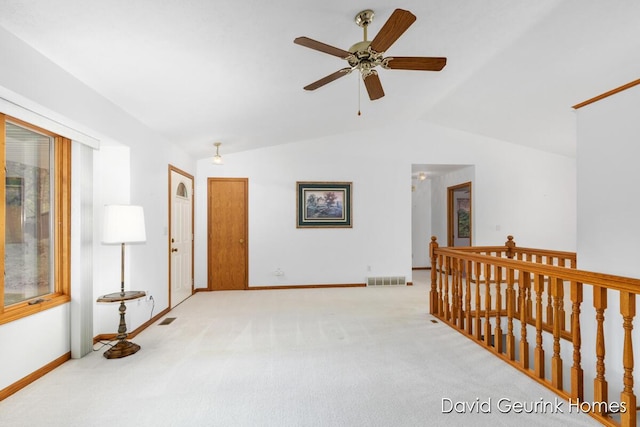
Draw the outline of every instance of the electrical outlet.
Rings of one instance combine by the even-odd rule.
[[[282,276],[284,275],[284,271],[283,271],[279,268],[277,268],[274,272],[273,274],[276,276]]]

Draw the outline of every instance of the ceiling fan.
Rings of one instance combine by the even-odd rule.
[[[374,67],[380,66],[387,69],[413,70],[424,71],[440,71],[446,64],[446,57],[384,57],[385,51],[415,22],[416,18],[411,12],[400,9],[396,9],[371,42],[367,40],[367,27],[372,22],[374,15],[373,10],[365,10],[356,15],[355,20],[356,24],[364,29],[364,40],[353,45],[346,51],[306,37],[297,37],[293,43],[345,59],[350,67],[343,68],[323,78],[304,87],[305,90],[315,90],[356,70],[360,71],[370,99],[375,100],[385,96],[378,74]]]

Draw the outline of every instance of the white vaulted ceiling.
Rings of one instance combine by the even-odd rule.
[[[400,3],[378,0],[364,2],[280,0],[263,1],[163,0],[0,0],[0,25],[142,122],[197,157],[211,156],[214,141],[223,141],[226,153],[356,131],[411,120],[422,120],[566,155],[575,156],[575,122],[571,106],[640,77],[640,3],[636,0],[405,0]],[[371,40],[396,7],[411,11],[418,19],[386,53],[401,56],[447,56],[448,64],[441,72],[379,70],[386,97],[370,102],[364,88],[360,88],[362,116],[358,116],[358,77],[356,72],[309,93],[301,88],[347,65],[341,59],[293,44],[294,37],[305,36],[345,50],[363,37],[353,18],[362,9],[374,9],[376,16],[368,31]]]

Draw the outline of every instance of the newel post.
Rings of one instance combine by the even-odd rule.
[[[436,236],[432,236],[429,245],[429,254],[431,261],[431,288],[429,296],[430,300],[430,312],[433,316],[438,314],[438,306],[437,283],[437,258],[435,254],[435,250],[439,247]]]
[[[515,252],[516,243],[513,240],[513,236],[508,234],[507,238],[507,242],[505,242],[506,251],[506,255],[508,259],[513,259]]]

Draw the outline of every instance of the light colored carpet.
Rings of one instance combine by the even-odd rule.
[[[166,327],[154,324],[132,340],[143,347],[137,354],[120,360],[105,360],[101,350],[79,360],[72,360],[0,403],[0,426],[417,426],[525,426],[577,426],[600,425],[586,414],[569,413],[567,402],[560,402],[563,413],[553,413],[554,394],[444,324],[434,323],[428,312],[427,271],[415,271],[413,287],[321,289],[197,293],[167,315],[177,319]],[[491,400],[490,413],[443,413],[443,399],[469,404]],[[497,403],[501,399],[546,407],[545,413],[516,413]]]

